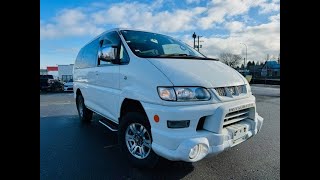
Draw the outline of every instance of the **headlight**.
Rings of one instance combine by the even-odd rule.
[[[158,87],[158,93],[161,99],[170,101],[174,101],[176,100],[176,96],[173,88],[169,87]]]
[[[200,87],[159,87],[158,90],[159,95],[163,100],[178,101],[191,101],[208,100],[212,97],[211,96],[207,89]]]
[[[177,101],[190,101],[205,100],[209,100],[210,98],[210,93],[205,89],[201,87],[174,87],[174,89],[176,93],[177,97]]]
[[[247,93],[251,94],[251,89],[250,84],[246,84],[246,87]]]

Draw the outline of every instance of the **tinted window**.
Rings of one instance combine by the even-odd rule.
[[[124,35],[123,36],[131,50],[134,54],[140,57],[147,57],[151,58],[156,57],[168,57],[168,55],[174,55],[183,57],[190,56],[204,58],[204,56],[186,44],[171,37],[159,34],[139,31],[124,30],[120,32]]]
[[[83,60],[83,56],[85,47],[83,47],[79,52],[76,59],[75,64],[75,68],[83,68],[84,67],[83,63],[84,65]]]
[[[100,43],[100,48],[103,47],[111,47],[113,45],[119,45],[121,42],[121,40],[117,32],[115,31],[114,31],[107,33],[102,39],[102,41]],[[129,57],[127,52],[123,46],[124,45],[121,45],[120,54],[121,64],[128,64],[129,60]],[[112,64],[111,61],[103,61],[99,60],[98,65],[101,65]]]
[[[96,66],[97,50],[98,52],[99,43],[99,39],[95,39],[95,40],[88,44],[80,50],[80,51],[77,58],[76,64],[76,68],[85,68],[94,67]]]
[[[96,65],[96,61],[97,55],[99,44],[99,39],[97,39],[93,41],[89,44],[87,46],[85,50],[83,58],[84,58],[85,66],[88,67],[95,67]]]
[[[128,64],[130,59],[129,60],[129,56],[126,50],[123,45],[121,45],[120,56],[121,62],[120,60],[121,64]]]

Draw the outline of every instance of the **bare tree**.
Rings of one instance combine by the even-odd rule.
[[[239,55],[234,54],[226,52],[222,53],[219,56],[219,60],[224,63],[234,68],[236,68],[236,66],[240,64],[240,62],[242,59],[243,58]]]

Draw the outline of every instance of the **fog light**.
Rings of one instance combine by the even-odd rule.
[[[189,155],[189,159],[193,161],[198,161],[202,159],[208,154],[209,150],[207,145],[201,143],[194,146],[194,147],[190,149]]]
[[[190,123],[190,120],[183,120],[179,121],[167,121],[167,127],[170,128],[185,128],[189,127]]]
[[[196,158],[199,152],[199,145],[198,144],[192,148],[191,149],[189,154],[189,158],[192,159]]]

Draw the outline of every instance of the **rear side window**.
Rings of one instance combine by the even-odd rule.
[[[79,53],[75,64],[75,68],[87,68],[94,67],[96,66],[96,62],[97,54],[99,46],[99,39],[96,39],[94,40],[81,49]]]

